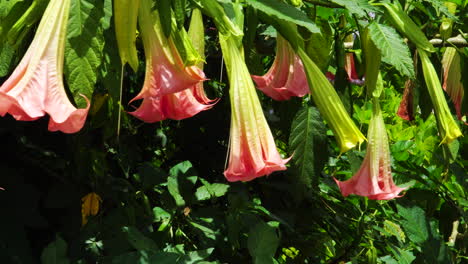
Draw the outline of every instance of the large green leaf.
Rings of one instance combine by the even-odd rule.
[[[403,40],[394,28],[385,25],[372,22],[369,26],[369,33],[371,38],[375,45],[381,52],[383,61],[395,67],[400,73],[414,79],[415,73],[413,63],[408,46],[404,42]]]
[[[104,39],[103,30],[109,26],[109,21],[111,12],[109,4],[110,0],[106,0],[106,2],[96,2],[96,6],[87,0],[73,0],[71,8],[68,26],[67,38],[65,56],[65,64],[64,71],[69,87],[78,106],[82,107],[86,106],[86,101],[80,94],[84,95],[89,99],[91,99],[97,79],[99,68],[101,64],[104,45]]]
[[[49,244],[43,251],[41,257],[41,262],[44,264],[66,264],[70,263],[67,256],[67,245],[66,243],[61,237],[57,236],[56,240]]]
[[[122,230],[124,233],[129,243],[137,250],[142,250],[150,252],[155,252],[158,248],[154,241],[151,239],[145,236],[136,228],[132,226],[128,226],[130,227],[123,227]]]
[[[326,137],[326,129],[324,124],[317,109],[313,107],[305,106],[297,114],[292,123],[289,144],[293,154],[293,161],[297,178],[296,182],[311,188],[312,183],[316,184],[318,182],[316,179],[327,159],[326,150],[327,150]]]
[[[335,3],[343,6],[351,13],[355,14],[360,17],[364,17],[370,12],[375,12],[379,10],[377,9],[371,5],[369,3],[367,0],[330,0]]]
[[[311,32],[315,33],[319,33],[320,31],[316,24],[312,20],[308,18],[306,14],[294,7],[278,0],[248,0],[247,3],[256,9],[261,11],[270,16],[272,16],[285,21],[291,22],[298,25],[303,26]]]
[[[422,244],[428,239],[429,235],[428,224],[426,220],[424,210],[419,207],[415,206],[409,207],[405,207],[398,204],[397,203],[397,207],[399,215],[403,217],[402,224],[405,231],[409,239],[413,242],[417,244]]]
[[[279,244],[279,238],[276,232],[276,228],[275,228],[268,224],[263,222],[260,222],[251,229],[249,233],[248,240],[248,246],[249,252],[252,257],[254,264],[265,264],[274,263],[274,256],[277,248]]]

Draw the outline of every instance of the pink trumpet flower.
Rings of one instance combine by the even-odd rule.
[[[345,58],[345,67],[344,67],[347,73],[349,82],[350,82],[357,85],[363,85],[363,80],[360,79],[357,73],[355,66],[354,58],[354,54],[352,53],[346,53]]]
[[[305,74],[303,65],[299,57],[287,41],[280,35],[277,36],[277,43],[276,56],[272,66],[265,75],[261,76],[252,75],[252,79],[256,82],[257,88],[275,100],[288,100],[293,96],[301,97],[310,92]]]
[[[231,120],[229,150],[229,161],[228,166],[224,174],[228,181],[249,181],[279,170],[286,170],[286,164],[289,159],[282,159],[276,147],[274,139],[264,115],[261,105],[247,67],[245,63],[237,41],[232,35],[227,36],[219,34],[221,46],[227,69],[230,87],[231,115]]]
[[[399,193],[405,189],[399,187],[394,184],[391,173],[390,154],[386,130],[379,104],[378,99],[374,98],[374,107],[368,130],[368,143],[367,152],[363,162],[359,170],[350,180],[342,181],[335,180],[340,189],[343,196],[354,194],[362,196],[366,196],[370,199],[377,200],[387,200],[400,197]]]
[[[50,118],[48,127],[49,131],[61,131],[65,133],[75,133],[83,127],[89,108],[89,100],[86,109],[77,109],[72,105],[67,96],[63,83],[63,66],[66,32],[70,4],[70,0],[51,0],[42,18],[33,41],[19,64],[7,81],[0,88],[0,115],[11,114],[16,120],[25,121],[35,120],[45,115],[45,113],[49,114]]]
[[[451,47],[447,47],[442,59],[442,65],[444,73],[443,82],[443,88],[447,93],[450,97],[454,104],[457,116],[461,121],[462,116],[468,113],[462,113],[461,109],[464,93],[464,89],[461,77],[461,69],[460,56],[458,53],[456,48]]]
[[[142,0],[139,11],[139,21],[144,48],[146,56],[146,71],[144,84],[140,93],[134,98],[129,103],[139,99],[143,99],[142,103],[136,111],[129,113],[132,115],[146,122],[157,122],[168,118],[178,120],[190,117],[201,111],[211,108],[213,105],[206,105],[204,100],[206,97],[199,86],[200,82],[205,80],[205,76],[202,70],[194,66],[185,67],[173,40],[165,37],[160,24],[159,16],[156,11],[154,18],[151,14],[151,4],[146,0]],[[153,27],[153,18],[155,23]],[[201,100],[197,100],[198,96]]]
[[[141,120],[149,123],[161,121],[167,119],[180,120],[191,117],[202,111],[209,109],[214,105],[201,103],[197,97],[195,96],[197,87],[194,87],[175,93],[164,95],[160,97],[151,97],[145,98],[139,108],[136,111],[129,113]]]

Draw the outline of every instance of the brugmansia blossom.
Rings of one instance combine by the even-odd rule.
[[[401,101],[399,107],[397,111],[397,115],[399,116],[403,119],[410,121],[414,120],[413,94],[414,82],[414,81],[410,79],[405,82],[405,87]]]
[[[86,109],[76,109],[68,99],[63,83],[63,67],[66,31],[70,4],[70,0],[51,0],[42,18],[34,38],[26,53],[17,67],[9,78],[0,88],[0,115],[11,114],[16,120],[27,121],[38,119],[47,113],[50,117],[48,128],[51,131],[61,131],[67,133],[73,133],[78,131],[83,127],[89,108],[89,101]]]
[[[359,77],[356,70],[355,65],[354,58],[354,54],[352,53],[346,53],[345,58],[345,70],[346,70],[349,82],[350,82],[357,85],[361,85],[364,83],[363,82]]]
[[[372,116],[369,125],[368,136],[368,143],[366,155],[362,164],[358,172],[350,179],[342,182],[335,179],[344,197],[353,194],[362,196],[366,196],[370,199],[379,200],[386,200],[398,197],[400,192],[405,189],[399,187],[394,184],[391,173],[390,154],[387,135],[378,99],[374,98],[374,103]]]
[[[461,69],[460,56],[455,48],[451,47],[447,47],[442,59],[442,64],[444,75],[443,84],[443,88],[448,94],[453,101],[458,118],[461,119],[465,113],[462,113],[461,109],[464,93],[464,88],[462,83],[461,74]]]
[[[248,181],[271,173],[280,170],[285,170],[288,159],[282,159],[276,148],[275,142],[266,120],[252,80],[246,65],[243,59],[243,55],[236,41],[233,36],[227,36],[220,34],[220,42],[228,73],[230,88],[229,92],[231,104],[231,119],[229,153],[229,164],[224,174],[228,181]]]
[[[301,97],[310,92],[305,74],[303,65],[298,55],[294,51],[288,42],[282,36],[278,34],[277,41],[276,56],[272,66],[265,75],[261,76],[251,75],[260,90],[270,97],[276,100],[287,100],[294,96]]]
[[[418,53],[421,61],[424,77],[428,91],[432,101],[437,119],[439,131],[442,139],[441,143],[449,144],[454,140],[462,135],[460,129],[453,118],[446,101],[442,89],[439,79],[433,65],[430,60],[426,51],[418,49]]]
[[[156,11],[153,19],[151,12],[151,4],[146,0],[142,0],[139,11],[139,21],[146,58],[146,73],[143,87],[139,94],[130,101],[132,102],[139,99],[144,99],[139,108],[130,114],[146,122],[157,122],[168,118],[178,120],[192,116],[203,110],[209,109],[212,105],[205,105],[206,102],[197,100],[197,96],[203,100],[200,89],[196,85],[205,79],[203,71],[197,67],[193,66],[186,67],[181,58],[173,41],[165,37],[161,26],[159,16]]]

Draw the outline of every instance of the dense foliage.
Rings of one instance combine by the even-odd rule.
[[[146,123],[128,114],[138,108],[139,102],[128,102],[139,94],[144,82],[147,63],[141,29],[135,33],[137,60],[120,58],[116,35],[115,4],[124,0],[71,0],[65,44],[63,73],[68,95],[77,108],[85,108],[89,97],[91,104],[84,127],[75,134],[48,131],[48,117],[29,122],[17,121],[10,113],[0,118],[1,154],[0,200],[3,208],[0,220],[0,263],[383,263],[468,263],[468,152],[467,121],[468,95],[458,101],[447,93],[440,99],[448,102],[454,120],[464,136],[447,142],[438,111],[431,98],[417,51],[426,52],[416,33],[400,27],[383,3],[390,5],[390,1],[344,0],[249,0],[243,1],[213,0],[152,0],[166,37],[189,27],[192,10],[201,7],[205,29],[204,88],[209,98],[220,98],[212,108],[187,119]],[[234,21],[239,18],[239,9],[243,16],[242,41],[246,63],[251,74],[264,75],[273,63],[278,31],[297,49],[302,47],[322,72],[334,73],[333,84],[346,110],[363,134],[367,134],[375,102],[363,81],[370,60],[364,56],[365,34],[369,34],[382,59],[380,66],[381,86],[380,104],[390,147],[392,176],[396,185],[406,188],[399,198],[383,201],[355,195],[343,197],[334,179],[344,181],[358,172],[366,154],[368,142],[344,152],[336,140],[319,102],[311,94],[278,102],[256,90],[279,152],[284,159],[292,156],[285,169],[250,181],[228,182],[223,174],[227,167],[231,105],[229,83],[218,33],[229,30],[218,25],[230,25],[221,14]],[[468,56],[468,0],[394,0],[432,43],[435,52],[427,53],[443,83],[442,58],[448,47],[455,47],[458,54],[462,85],[467,92]],[[49,0],[0,0],[0,85],[7,81],[30,45]],[[402,97],[412,95],[406,106],[408,121],[398,115]],[[347,76],[347,55],[353,57],[356,79]],[[286,28],[291,25],[297,26],[293,35]],[[208,4],[223,8],[209,9]],[[403,93],[409,85],[412,92]]]

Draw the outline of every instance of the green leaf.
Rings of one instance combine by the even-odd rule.
[[[379,10],[378,9],[369,4],[368,0],[330,0],[333,2],[340,5],[344,6],[350,13],[355,14],[360,17],[366,17],[368,12],[376,12]]]
[[[184,257],[178,260],[177,264],[197,264],[199,263],[210,256],[214,249],[215,248],[207,248],[209,249],[194,251],[192,251],[185,254]]]
[[[409,77],[413,79],[415,75],[413,63],[408,46],[404,42],[403,40],[394,28],[385,25],[372,22],[369,26],[369,33],[371,38],[375,45],[381,52],[383,61],[395,67],[400,73]]]
[[[181,207],[185,206],[187,201],[194,195],[192,188],[195,184],[198,178],[197,176],[194,176],[194,171],[192,165],[189,161],[185,161],[178,164],[171,168],[169,172],[170,176],[168,177],[167,184],[168,190],[171,195],[174,199],[177,206]]]
[[[253,227],[250,231],[248,235],[248,248],[249,252],[252,257],[254,264],[263,264],[274,263],[274,256],[276,251],[279,244],[279,238],[276,232],[276,228],[275,228],[268,224],[263,222],[260,222]]]
[[[437,0],[424,0],[422,1],[426,2],[436,9],[436,10],[444,15],[448,18],[452,20],[457,21],[458,20],[457,16],[453,15],[443,3],[447,1]],[[461,2],[460,4],[457,5],[461,5]]]
[[[86,107],[86,101],[80,94],[84,95],[90,100],[92,97],[102,59],[104,44],[104,39],[103,30],[108,24],[108,16],[112,13],[106,9],[110,8],[106,0],[106,4],[100,2],[96,6],[87,0],[73,0],[68,27],[66,47],[64,72],[69,87],[78,106],[81,107]]]
[[[142,251],[126,253],[112,258],[112,264],[127,264],[131,263],[146,264],[150,264],[154,263],[161,264],[172,264],[177,263],[178,259],[180,259],[180,255],[175,253],[167,252],[150,252],[142,250]]]
[[[294,7],[278,0],[250,0],[246,2],[254,8],[261,11],[270,16],[276,17],[278,19],[293,23],[307,28],[310,32],[315,33],[319,33],[320,31],[316,24],[312,20],[308,18],[306,14]]]
[[[10,71],[10,67],[12,64],[14,60],[14,50],[8,43],[4,43],[4,44],[0,46],[0,77],[3,77],[7,75]]]
[[[126,236],[128,241],[136,250],[155,251],[158,249],[158,248],[154,241],[151,239],[145,236],[136,228],[132,226],[128,226],[130,227],[123,227],[122,230]]]
[[[298,112],[291,125],[291,132],[289,140],[289,144],[293,154],[293,161],[295,169],[297,172],[297,182],[311,188],[312,183],[317,184],[317,178],[324,165],[328,158],[326,154],[327,147],[326,140],[326,128],[317,109],[313,107],[306,106]]]
[[[413,242],[419,245],[423,244],[429,237],[428,224],[426,220],[424,210],[419,207],[415,206],[409,207],[405,207],[397,203],[397,207],[399,215],[403,217],[402,225],[407,234],[408,238]]]
[[[55,241],[54,241],[47,246],[43,251],[41,255],[41,262],[44,264],[66,264],[70,263],[67,257],[67,245],[65,241],[59,236],[57,236]]]

